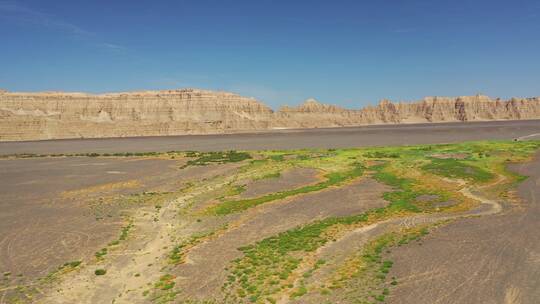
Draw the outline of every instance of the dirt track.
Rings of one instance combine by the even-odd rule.
[[[522,121],[509,121],[454,123],[420,124],[388,125],[326,129],[284,130],[262,133],[218,135],[203,135],[123,138],[59,140],[19,142],[0,142],[0,154],[35,153],[47,154],[56,153],[82,153],[97,152],[102,153],[125,152],[163,152],[174,150],[222,151],[227,150],[267,150],[278,149],[282,150],[308,148],[335,148],[440,143],[495,139],[511,139],[533,135],[527,139],[540,138],[540,120],[526,120]]]
[[[414,245],[403,246],[392,253],[392,259],[396,262],[391,275],[398,277],[399,285],[392,293],[388,303],[427,303],[431,304],[456,303],[489,303],[522,304],[537,303],[540,298],[540,236],[540,206],[537,200],[540,195],[540,159],[538,154],[534,162],[514,166],[515,171],[531,177],[518,187],[519,195],[524,201],[522,206],[501,214],[477,218],[463,219],[440,229],[426,238],[422,246]]]

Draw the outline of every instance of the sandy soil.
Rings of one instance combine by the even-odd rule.
[[[310,168],[294,168],[282,172],[280,176],[276,178],[268,178],[254,181],[246,184],[246,190],[238,196],[241,198],[252,198],[276,192],[298,188],[309,184],[313,184],[322,180],[317,176],[319,172],[317,170]]]
[[[0,236],[0,271],[21,274],[25,277],[43,276],[52,269],[68,261],[79,259],[84,256],[93,253],[92,249],[116,235],[118,227],[123,224],[120,218],[106,218],[98,222],[89,209],[89,202],[96,196],[110,195],[145,190],[153,183],[147,183],[146,176],[172,171],[170,167],[174,162],[158,160],[112,159],[84,158],[42,158],[38,159],[0,160]]]
[[[390,275],[397,277],[399,283],[388,299],[388,303],[489,303],[522,304],[537,303],[540,298],[540,236],[540,206],[537,200],[540,195],[540,160],[538,156],[534,162],[513,166],[517,172],[531,177],[519,186],[518,191],[520,196],[524,201],[520,207],[500,214],[476,218],[470,218],[459,220],[448,226],[439,229],[425,239],[422,246],[409,245],[401,247],[391,254],[395,263]]]
[[[238,168],[240,164],[226,164],[224,165],[211,165],[203,167],[194,167],[188,170],[190,178],[225,176],[230,178],[218,179],[216,183],[206,184],[194,188],[186,194],[178,196],[172,200],[164,202],[163,206],[157,210],[151,206],[139,208],[130,214],[134,225],[134,229],[126,243],[108,253],[104,260],[100,261],[91,260],[82,268],[78,271],[65,275],[59,285],[46,293],[38,303],[147,303],[150,298],[143,294],[147,290],[152,289],[153,284],[164,274],[163,270],[166,265],[167,258],[179,237],[188,235],[185,231],[191,231],[194,218],[179,220],[180,211],[196,196],[207,191],[211,191],[231,182],[233,175],[229,173]],[[97,276],[93,273],[97,269],[107,269],[106,275]]]
[[[131,206],[111,204],[106,207],[107,215],[98,219],[93,206],[96,201],[103,198],[107,201],[118,196],[147,191],[172,191],[181,189],[186,182],[210,177],[235,170],[239,164],[229,164],[218,166],[190,167],[179,171],[178,161],[155,159],[120,158],[62,157],[55,158],[14,159],[0,160],[0,252],[0,273],[11,273],[10,277],[3,278],[0,290],[0,303],[9,298],[9,293],[2,290],[31,283],[38,278],[43,278],[64,263],[77,260],[92,260],[95,252],[111,241],[117,239],[120,233],[120,227],[126,224],[123,214],[142,206]],[[148,232],[142,225],[138,229],[150,236],[157,235],[151,228]],[[154,211],[143,208],[139,212],[145,212],[152,216]],[[151,218],[147,220],[157,225]]]

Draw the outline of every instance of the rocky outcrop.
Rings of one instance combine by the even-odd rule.
[[[298,107],[284,107],[275,112],[257,100],[225,92],[216,92],[192,89],[134,92],[97,95],[78,93],[47,92],[39,93],[14,93],[0,90],[0,141],[84,138],[197,134],[214,134],[292,128],[314,128],[384,124],[499,120],[540,119],[540,98],[515,98],[505,101],[480,95],[453,98],[441,97],[427,97],[420,101],[409,103],[393,103],[385,99],[377,105],[355,110],[345,109],[338,106],[322,104],[311,98]]]
[[[295,108],[285,107],[281,109],[276,114],[272,125],[276,127],[286,127],[290,126],[304,128],[351,126],[374,124],[422,123],[439,122],[455,122],[501,120],[540,119],[540,98],[534,98],[520,99],[514,98],[508,101],[497,99],[493,100],[486,96],[478,95],[453,98],[441,97],[427,97],[420,101],[411,103],[393,103],[387,100],[383,100],[376,106],[369,106],[359,110],[351,110],[329,105],[321,104],[312,99]]]
[[[272,110],[254,99],[243,97],[230,93],[186,89],[183,90],[135,92],[98,95],[50,92],[44,93],[0,93],[0,140],[32,140],[36,139],[144,136],[221,133],[234,131],[268,129]]]

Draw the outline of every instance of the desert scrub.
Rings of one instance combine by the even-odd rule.
[[[279,172],[274,172],[266,174],[258,178],[258,180],[265,179],[269,179],[280,178],[281,176],[281,172],[277,171]]]
[[[332,172],[325,175],[326,179],[327,180],[319,183],[298,188],[274,193],[251,199],[226,201],[220,204],[211,207],[206,210],[206,214],[219,215],[226,215],[232,213],[239,212],[258,205],[292,196],[321,190],[353,179],[362,175],[364,171],[364,166],[357,162],[352,169],[342,172]]]
[[[199,243],[202,238],[203,237],[193,237],[179,244],[174,246],[172,251],[169,253],[168,258],[168,263],[172,265],[178,265],[184,263],[185,251]]]
[[[129,235],[130,230],[134,227],[133,220],[129,219],[127,224],[121,228],[119,238],[113,241],[109,242],[107,246],[109,247],[113,247],[119,245],[121,241],[125,241]],[[100,250],[103,251],[100,255],[99,252],[96,254],[96,257],[100,257],[104,256],[107,252],[108,248],[104,248]]]
[[[269,156],[269,160],[270,159],[274,161],[284,161],[285,159],[284,155],[282,154],[276,154],[278,155],[273,155]]]
[[[126,195],[121,195],[109,199],[101,198],[94,200],[91,204],[91,208],[97,220],[114,215],[120,216],[116,210],[122,210],[126,208],[132,208],[138,206],[150,206],[163,205],[180,195],[182,190],[179,190],[174,192],[143,192]]]
[[[104,269],[96,269],[94,273],[95,273],[96,276],[100,276],[105,275],[107,271]]]
[[[450,158],[446,159],[436,159],[432,159],[430,163],[423,166],[422,169],[430,172],[435,174],[451,178],[455,178],[471,180],[475,182],[485,182],[490,180],[495,176],[486,170],[480,168],[473,165],[467,164],[465,162]]]
[[[415,208],[410,208],[404,204],[391,204],[387,207],[375,209],[362,214],[350,216],[329,218],[283,232],[275,236],[264,239],[252,245],[239,248],[245,256],[232,262],[231,272],[223,289],[228,291],[227,297],[231,299],[239,299],[246,298],[253,302],[257,302],[283,290],[293,288],[293,273],[303,261],[304,256],[318,249],[336,238],[339,233],[350,230],[362,225],[388,218],[397,213],[414,212]],[[292,292],[298,297],[304,294],[304,288]]]
[[[166,275],[161,276],[158,282],[156,283],[155,283],[154,287],[161,290],[167,290],[172,289],[175,285],[175,281],[174,283],[175,278],[174,276],[169,274],[164,274]]]
[[[187,239],[174,246],[172,251],[168,254],[168,264],[173,265],[178,265],[184,263],[185,253],[186,251],[200,243],[206,239],[211,237],[219,231],[226,230],[228,226],[224,225],[216,230],[198,234],[194,235]]]
[[[63,267],[69,267],[74,268],[80,266],[82,263],[82,261],[79,260],[75,261],[68,262],[64,264],[63,263]]]
[[[222,196],[218,197],[219,200],[223,200],[228,197],[236,196],[246,191],[246,185],[237,185],[229,184],[229,185],[224,186],[225,190]]]
[[[508,191],[523,178],[506,170],[506,166],[509,162],[523,161],[529,158],[540,145],[536,143],[508,142],[473,142],[458,144],[429,145],[402,147],[369,148],[370,155],[384,156],[395,153],[399,154],[400,158],[388,158],[380,159],[370,169],[375,171],[373,177],[379,181],[394,187],[399,187],[403,191],[394,193],[386,193],[384,198],[396,204],[410,202],[414,196],[427,195],[438,198],[434,201],[416,202],[415,206],[425,212],[440,211],[464,211],[474,206],[474,202],[466,199],[458,193],[459,187],[455,182],[454,186],[438,176],[449,178],[465,180],[469,186],[482,185],[497,181],[496,189],[483,190],[498,196],[508,196]],[[438,203],[448,202],[450,200],[455,201],[455,204],[437,208]],[[375,153],[380,150],[384,155]]]
[[[238,162],[252,158],[250,154],[246,152],[229,151],[223,152],[199,152],[187,151],[184,156],[194,158],[196,159],[189,160],[184,167],[191,166],[203,166],[211,164],[220,164],[232,162]]]
[[[367,152],[363,154],[364,157],[371,158],[400,158],[400,154],[395,152],[376,151],[372,151],[374,152]]]
[[[133,220],[131,219],[129,219],[128,224],[123,227],[122,227],[120,235],[118,240],[121,241],[122,241],[126,240],[129,234],[130,230],[134,227]]]
[[[391,204],[386,208],[386,212],[391,212],[400,210],[404,210],[414,212],[428,212],[433,211],[432,206],[437,203],[444,202],[451,198],[455,199],[457,202],[461,202],[460,198],[454,195],[434,180],[428,181],[421,175],[415,177],[415,179],[398,176],[398,171],[395,172],[393,167],[394,163],[387,162],[370,167],[370,169],[375,173],[371,176],[376,180],[387,185],[393,187],[394,191],[385,192],[382,197]],[[419,202],[418,198],[426,195],[433,198],[428,202]],[[414,171],[414,169],[409,169],[408,172]]]
[[[493,198],[501,198],[507,201],[515,201],[519,200],[514,196],[513,190],[517,184],[527,178],[507,170],[507,165],[514,162],[520,162],[525,161],[531,158],[534,152],[540,148],[540,141],[515,142],[503,141],[489,141],[484,142],[475,142],[455,144],[439,145],[431,146],[430,152],[427,156],[428,161],[419,167],[425,172],[437,175],[465,180],[470,185],[482,185],[484,193]],[[468,155],[465,159],[438,159],[430,157],[435,154],[443,154],[450,155],[454,154]],[[420,150],[421,146],[415,149]]]
[[[150,301],[154,303],[169,303],[174,301],[176,297],[180,292],[180,291],[174,289],[175,285],[175,281],[176,277],[170,274],[163,274],[156,283],[154,283],[152,292],[148,291],[145,291],[144,295],[150,297]]]
[[[369,168],[373,173],[373,177],[381,182],[392,186],[393,190],[384,193],[384,197],[389,203],[386,207],[373,209],[362,214],[340,217],[331,217],[283,232],[275,236],[264,239],[252,245],[238,248],[245,255],[241,258],[233,261],[230,274],[223,289],[228,291],[227,296],[231,299],[247,299],[254,302],[259,302],[277,293],[293,288],[295,279],[299,275],[294,273],[305,257],[341,235],[356,228],[397,216],[401,216],[422,211],[416,204],[416,198],[420,195],[432,192],[417,189],[417,181],[410,178],[403,178],[390,171],[387,162]],[[305,286],[301,285],[291,292],[291,296],[300,297],[307,291]],[[313,270],[303,274],[305,278],[310,276],[322,264],[318,262],[314,265]]]
[[[134,227],[132,219],[129,219],[127,224],[121,228],[120,234],[118,239],[115,240],[108,243],[107,246],[102,248],[94,254],[98,261],[99,260],[103,260],[105,256],[109,253],[109,248],[113,248],[118,245],[119,245],[121,241],[125,241],[127,238],[131,229]]]
[[[95,257],[99,260],[103,259],[106,254],[107,256],[108,250],[108,249],[109,248],[106,247],[102,248],[98,251],[95,253]]]
[[[65,274],[74,270],[78,268],[82,263],[82,261],[78,260],[73,261],[67,262],[60,266],[56,269],[50,272],[44,277],[43,277],[38,280],[42,283],[49,283],[55,281],[61,275]],[[6,273],[3,274],[6,275]]]
[[[299,287],[294,291],[291,293],[290,298],[293,299],[300,297],[301,297],[307,293],[308,291],[308,290],[305,285],[301,283]]]
[[[390,260],[383,257],[384,253],[388,251],[391,247],[400,246],[413,241],[418,241],[424,236],[430,233],[431,230],[449,222],[447,221],[441,221],[441,222],[404,229],[387,233],[372,240],[367,243],[360,252],[347,260],[340,266],[326,287],[316,287],[326,294],[330,294],[337,289],[345,289],[347,292],[340,292],[338,297],[345,297],[339,300],[347,302],[353,300],[363,303],[384,302],[386,296],[390,295],[390,288],[399,284],[395,277],[388,278],[388,275],[394,263]]]

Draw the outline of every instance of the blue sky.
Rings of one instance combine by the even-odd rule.
[[[454,96],[481,93],[494,97],[527,96],[540,96],[540,1],[461,1],[418,0],[340,1],[276,1],[262,0],[240,1],[90,1],[74,0],[0,1],[0,87],[13,91],[30,91],[53,90],[99,92],[192,87],[231,91],[258,98],[275,108],[284,104],[295,105],[310,97],[329,103],[355,108],[375,103],[384,98],[395,100],[413,100],[432,95]]]

